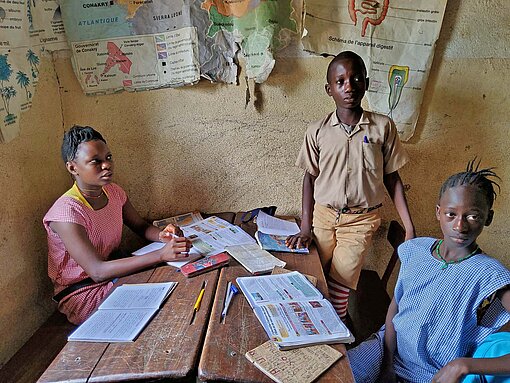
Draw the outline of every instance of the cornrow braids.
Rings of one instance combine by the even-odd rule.
[[[90,141],[99,140],[103,141],[106,145],[106,141],[101,134],[90,126],[83,126],[75,125],[64,133],[63,140],[61,148],[61,154],[65,164],[66,163],[75,159],[78,146],[82,143]]]
[[[455,174],[449,177],[442,185],[439,194],[439,198],[440,200],[446,190],[455,187],[467,185],[474,186],[480,190],[485,196],[490,210],[497,195],[494,187],[495,185],[500,193],[500,185],[491,178],[495,178],[501,181],[501,178],[493,171],[494,167],[479,169],[480,163],[481,161],[476,162],[476,157],[467,163],[466,171]]]

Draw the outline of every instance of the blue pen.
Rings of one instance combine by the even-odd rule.
[[[364,144],[365,143],[369,143],[368,137],[365,135],[363,139]]]
[[[234,295],[236,295],[239,291],[235,285],[230,282],[229,281],[227,288],[227,293],[226,298],[224,304],[224,308],[221,314],[221,321],[224,322],[226,316],[232,299]]]

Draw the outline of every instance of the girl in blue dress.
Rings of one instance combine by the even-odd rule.
[[[484,227],[491,223],[493,216],[494,186],[500,187],[493,179],[499,177],[490,169],[479,169],[474,160],[469,163],[466,171],[450,176],[441,187],[436,213],[443,235],[442,239],[421,237],[404,242],[398,249],[401,266],[393,298],[387,313],[386,323],[379,332],[348,353],[356,383],[375,382],[451,383],[464,382],[507,382],[505,375],[510,376],[510,333],[497,331],[510,321],[510,271],[497,260],[486,255],[476,242]],[[497,354],[474,352],[478,348],[482,349],[494,340],[501,346]]]

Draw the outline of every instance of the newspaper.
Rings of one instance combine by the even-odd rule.
[[[240,277],[236,279],[239,286],[271,340],[277,344],[281,349],[288,349],[308,345],[327,343],[349,343],[355,340],[348,329],[339,318],[330,302],[323,298],[322,294],[298,271],[285,274],[250,277]]]
[[[192,247],[187,258],[178,261],[166,262],[170,265],[179,268],[185,264],[204,256],[217,254],[224,251],[227,246],[234,245],[243,245],[257,243],[253,238],[239,227],[213,215],[207,219],[197,220],[197,217],[201,217],[200,214],[195,212],[159,221],[154,221],[153,225],[163,228],[169,223],[180,223],[180,227],[183,232],[185,237],[191,241]],[[162,248],[165,244],[161,242],[154,242],[132,253],[134,255],[142,255],[155,250]],[[190,222],[186,225],[181,225],[186,222]],[[160,223],[163,221],[167,222],[164,224]]]

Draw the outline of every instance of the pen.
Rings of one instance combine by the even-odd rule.
[[[192,324],[195,318],[197,312],[199,311],[201,303],[205,290],[206,285],[206,281],[203,281],[199,294],[196,300],[193,309],[193,313],[190,322],[190,324]]]
[[[226,316],[228,311],[228,309],[232,300],[233,296],[237,294],[239,290],[238,290],[236,286],[229,282],[227,289],[227,295],[224,304],[224,308],[221,314],[221,321],[224,322]]]
[[[363,139],[364,144],[365,143],[369,143],[368,137],[365,135]]]

